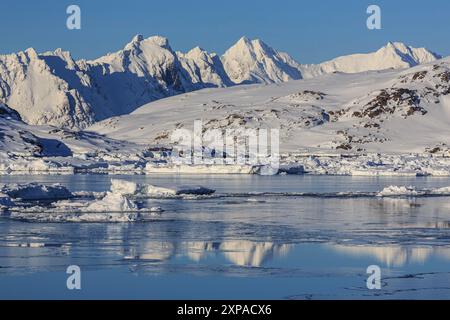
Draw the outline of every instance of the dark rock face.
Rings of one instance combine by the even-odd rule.
[[[0,117],[12,119],[21,121],[21,119],[20,114],[16,111],[8,107],[7,105],[3,104],[0,103]]]

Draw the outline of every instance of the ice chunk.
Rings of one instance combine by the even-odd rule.
[[[398,196],[415,196],[419,194],[415,187],[411,186],[408,187],[404,186],[388,186],[376,195],[381,197]]]
[[[115,194],[124,195],[135,195],[140,191],[141,187],[141,186],[136,183],[129,181],[118,179],[112,179],[111,182],[111,192]]]
[[[432,194],[437,195],[450,195],[450,187],[443,187],[441,188],[437,188],[432,190]]]
[[[245,165],[222,165],[218,164],[210,165],[169,165],[165,164],[163,165],[152,163],[148,163],[146,166],[146,173],[160,173],[165,174],[169,173],[184,174],[255,174],[259,172],[259,166]]]
[[[147,195],[156,196],[174,196],[177,194],[175,189],[166,188],[152,185],[147,185],[146,188],[146,193]]]
[[[36,222],[110,222],[132,222],[139,221],[141,217],[139,212],[103,212],[93,213],[75,212],[67,213],[69,212],[47,211],[42,211],[37,210],[33,211],[22,211],[12,212],[10,216],[11,219]]]
[[[135,222],[141,219],[138,213],[129,213],[113,212],[111,213],[88,213],[76,215],[66,216],[66,221],[69,222]]]
[[[73,197],[72,193],[65,187],[60,184],[46,185],[34,183],[29,184],[22,184],[4,185],[0,188],[0,192],[5,194],[12,198],[26,200],[24,201],[41,200],[54,200],[67,199]]]
[[[111,193],[126,196],[138,197],[153,196],[166,196],[189,195],[207,195],[211,194],[216,191],[202,186],[187,186],[165,187],[148,184],[139,184],[132,182],[124,180],[116,179],[112,179]]]
[[[106,192],[85,191],[84,191],[76,191],[71,193],[77,198],[89,198],[100,199],[106,196]]]
[[[97,200],[88,205],[83,211],[88,212],[129,212],[138,211],[138,207],[136,203],[122,195],[113,193],[109,191],[104,198],[100,200]]]
[[[178,186],[180,187],[176,187],[176,194],[179,195],[187,194],[198,195],[207,195],[212,194],[216,191],[202,186]]]
[[[293,164],[286,164],[288,165],[283,165],[279,168],[278,173],[281,174],[298,175],[306,173],[303,165]]]
[[[172,188],[161,187],[152,185],[145,185],[146,195],[153,196],[166,196],[189,195],[205,195],[214,194],[215,190],[200,186],[180,186]]]

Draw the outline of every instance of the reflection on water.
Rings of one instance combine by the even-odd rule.
[[[169,260],[181,255],[185,255],[191,260],[198,263],[212,253],[222,255],[230,262],[238,266],[246,266],[259,267],[269,260],[282,256],[287,256],[292,245],[286,244],[277,244],[269,242],[256,242],[241,240],[236,241],[212,242],[184,242],[180,243],[160,242],[149,242],[139,246],[130,250],[129,254],[124,257],[126,259],[163,261]]]
[[[339,198],[263,196],[247,196],[197,200],[151,199],[151,206],[161,206],[166,212],[146,223],[117,224],[97,223],[27,223],[0,218],[0,284],[0,297],[9,297],[11,287],[18,288],[17,279],[29,276],[36,282],[45,274],[64,277],[66,266],[77,264],[86,272],[96,274],[91,281],[104,277],[124,278],[121,293],[136,292],[141,282],[146,286],[141,290],[142,297],[161,297],[164,288],[167,294],[166,298],[214,298],[358,297],[376,297],[377,293],[368,293],[364,286],[367,265],[379,264],[388,280],[384,282],[383,292],[391,297],[402,297],[405,292],[413,296],[418,292],[426,297],[441,297],[450,291],[443,283],[449,283],[450,239],[450,203],[447,198]],[[184,184],[189,185],[199,184],[217,189],[219,193],[283,191],[305,192],[376,191],[387,185],[415,185],[424,188],[450,186],[450,179],[413,179],[399,178],[383,179],[336,177],[244,177],[198,178],[149,177],[135,176],[127,179],[162,185]],[[109,189],[109,176],[72,176],[70,177],[37,177],[64,183],[73,190],[103,191]],[[101,298],[110,293],[105,289],[92,297]],[[17,292],[25,294],[29,288],[25,285]],[[180,283],[186,284],[186,291],[182,293]],[[140,279],[136,284],[127,274]],[[30,182],[19,177],[17,182]],[[171,276],[177,276],[177,281],[171,281]],[[224,295],[214,296],[218,291]],[[54,284],[46,287],[50,291]]]
[[[330,245],[331,249],[341,254],[359,257],[367,257],[375,259],[377,262],[382,263],[390,267],[394,266],[397,267],[401,267],[409,264],[413,264],[417,263],[424,264],[433,256],[450,260],[450,248],[446,247],[417,247],[397,246],[393,245],[391,246],[357,246],[335,245]]]

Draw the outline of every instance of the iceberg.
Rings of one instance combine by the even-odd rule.
[[[257,174],[261,168],[259,166],[230,164],[230,165],[221,164],[201,165],[180,164],[172,165],[165,164],[147,163],[146,167],[145,169],[147,173],[170,174]]]
[[[111,192],[115,194],[131,196],[141,192],[142,187],[138,184],[133,182],[120,179],[111,179]]]
[[[410,187],[402,186],[388,186],[378,193],[377,196],[383,197],[396,196],[415,196],[419,194],[415,187],[409,186]]]
[[[4,185],[0,187],[0,192],[7,195],[12,198],[16,199],[20,199],[25,201],[46,200],[55,200],[70,199],[74,195],[65,187],[60,184],[45,185],[34,183],[29,184],[20,184]]]
[[[166,197],[184,195],[208,195],[212,194],[216,191],[202,186],[187,186],[165,187],[148,184],[139,184],[137,183],[119,179],[111,179],[111,192],[114,194],[118,194],[123,196],[132,197],[141,197],[139,198],[150,196]]]
[[[181,186],[173,188],[160,187],[152,185],[148,185],[145,187],[146,195],[151,196],[168,196],[191,195],[208,195],[212,194],[216,191],[202,186]]]
[[[122,195],[113,193],[112,192],[108,192],[105,197],[99,200],[94,201],[86,207],[83,211],[90,212],[129,212],[138,211],[138,207],[136,203]]]

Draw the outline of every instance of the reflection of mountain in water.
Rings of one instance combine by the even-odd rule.
[[[258,267],[275,257],[287,255],[292,245],[284,244],[277,244],[270,242],[255,242],[244,240],[238,240],[236,241],[212,242],[183,242],[179,243],[163,242],[149,242],[132,250],[125,258],[131,259],[144,260],[166,261],[178,256],[186,256],[190,259],[197,262],[205,258],[210,254],[219,254],[223,256],[234,264],[240,266],[249,266]]]
[[[424,263],[432,256],[436,256],[447,259],[450,259],[450,248],[446,247],[416,247],[398,246],[394,245],[390,246],[367,246],[363,245],[359,246],[337,245],[332,245],[331,247],[334,251],[348,255],[360,257],[364,257],[373,258],[382,263],[385,263],[388,267],[393,266],[400,267],[410,263]]]

